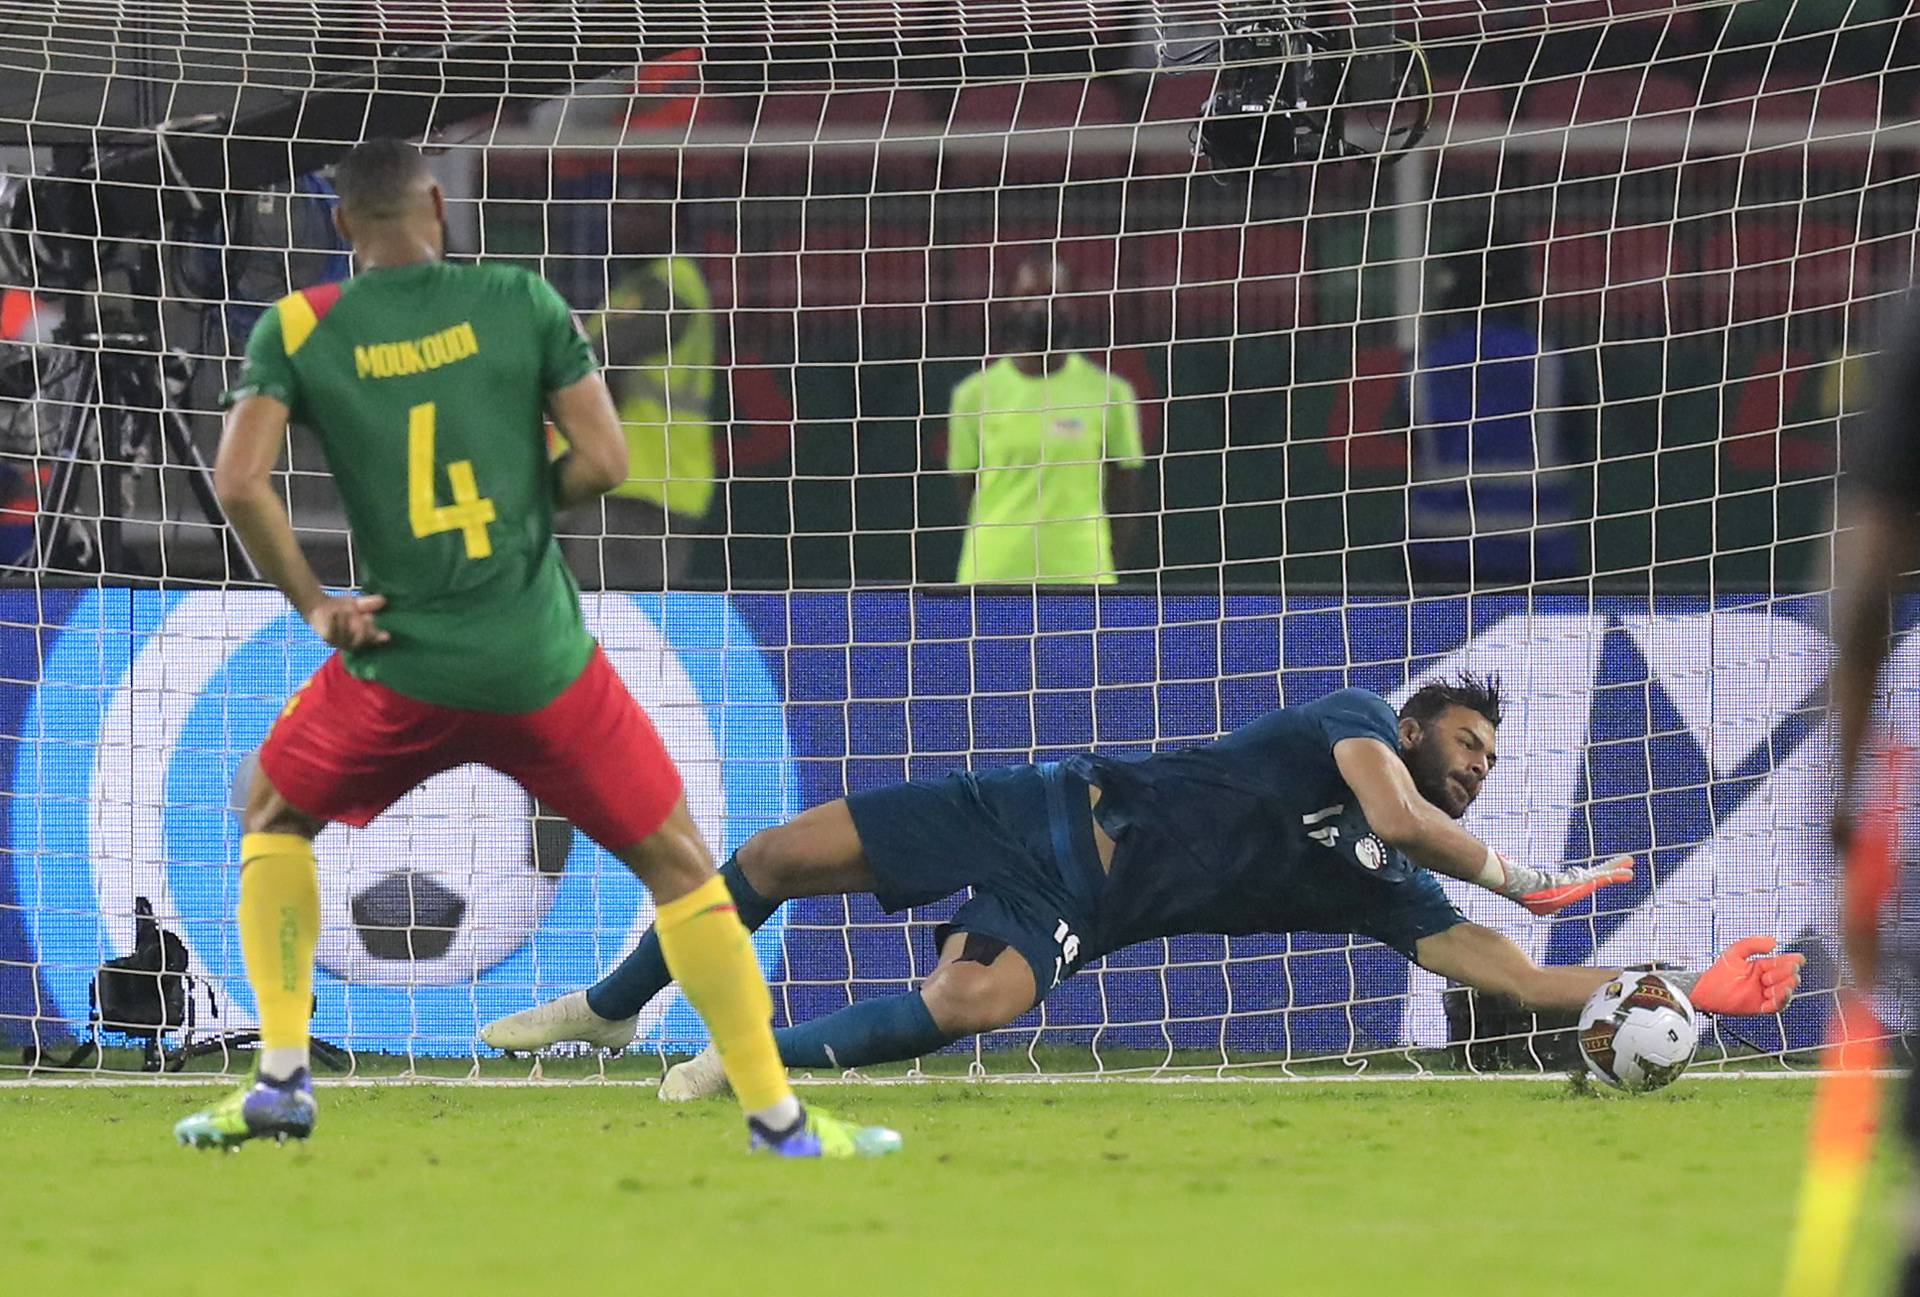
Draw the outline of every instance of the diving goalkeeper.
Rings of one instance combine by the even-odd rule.
[[[1546,871],[1508,860],[1457,825],[1498,763],[1499,681],[1468,676],[1418,689],[1396,715],[1380,695],[1350,688],[1303,706],[1279,709],[1210,744],[1130,760],[1093,756],[909,783],[829,802],[750,839],[721,870],[745,924],[756,928],[789,898],[871,891],[889,912],[927,904],[971,886],[973,895],[938,934],[939,964],[917,991],[864,1002],[775,1032],[783,1061],[793,1067],[844,1069],[924,1055],[962,1037],[1010,1024],[1088,962],[1136,942],[1180,934],[1314,931],[1372,936],[1432,972],[1539,1009],[1576,1010],[1617,970],[1537,966],[1503,934],[1463,919],[1431,873],[1473,882],[1544,916],[1632,875],[1632,860]],[[618,1048],[633,1038],[636,1014],[670,979],[653,932],[598,984],[488,1024],[482,1039],[501,1050],[530,1050],[567,1040]],[[1734,1015],[1777,1011],[1795,990],[1801,955],[1775,955],[1772,937],[1742,939],[1702,975],[1677,977],[1701,1009]],[[713,1056],[705,1054],[668,1072],[662,1097],[691,1098],[725,1086]]]
[[[586,629],[576,588],[552,539],[553,510],[593,500],[627,479],[627,443],[587,342],[552,286],[518,267],[450,265],[443,260],[444,198],[416,148],[385,139],[358,146],[337,167],[337,223],[359,264],[353,279],[286,296],[254,328],[217,457],[216,489],[250,556],[322,638],[338,650],[288,702],[263,744],[244,810],[238,930],[257,1005],[262,1049],[255,1081],[175,1126],[182,1144],[230,1148],[261,1136],[306,1138],[317,1117],[307,1056],[320,911],[313,838],[331,821],[364,826],[424,778],[470,762],[505,772],[620,858],[652,890],[660,909],[651,949],[672,968],[711,1031],[748,1118],[750,1147],[786,1156],[829,1157],[891,1151],[899,1137],[805,1111],[791,1091],[771,1037],[771,1000],[752,948],[685,804],[680,776],[659,737]],[[341,494],[367,594],[328,594],[303,556],[271,477],[291,420],[315,432]],[[550,463],[542,417],[550,412],[572,450]]]

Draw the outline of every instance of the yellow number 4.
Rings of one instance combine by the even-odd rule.
[[[446,465],[455,503],[443,505],[437,503],[435,456],[436,408],[432,402],[414,406],[409,413],[409,497],[411,526],[417,538],[458,530],[464,533],[466,556],[471,559],[487,558],[492,553],[487,525],[497,519],[493,501],[479,496],[471,460],[459,460]]]

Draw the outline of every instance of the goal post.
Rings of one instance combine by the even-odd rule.
[[[97,969],[176,935],[187,963],[153,976],[164,1050],[211,1044],[190,1066],[242,1070],[253,1017],[236,935],[235,779],[324,649],[227,542],[205,489],[219,402],[255,318],[286,290],[346,275],[326,167],[357,139],[393,131],[424,140],[447,200],[450,254],[535,267],[578,309],[621,392],[661,386],[684,458],[666,458],[667,507],[561,520],[591,628],[664,735],[716,857],[808,806],[888,783],[1090,751],[1137,754],[1198,741],[1349,684],[1401,701],[1422,682],[1459,669],[1500,673],[1509,696],[1499,767],[1467,824],[1500,848],[1538,865],[1636,855],[1637,879],[1548,920],[1449,882],[1460,908],[1548,963],[1702,963],[1742,935],[1808,954],[1805,993],[1782,1014],[1714,1023],[1701,1063],[1792,1067],[1820,1042],[1838,978],[1824,620],[1840,420],[1860,407],[1874,319],[1914,277],[1920,82],[1891,0],[1727,6],[1672,0],[1559,0],[1512,13],[1453,3],[861,6],[641,8],[588,1],[354,8],[349,21],[266,0],[241,10],[130,3],[91,35],[29,12],[0,20],[0,562],[0,835],[0,1040],[0,1075],[50,1075],[90,1032]],[[323,834],[317,1032],[366,1072],[499,1073],[478,1026],[594,979],[646,929],[652,902],[614,860],[496,775],[470,768],[433,779],[368,829]],[[1343,935],[1178,936],[1117,953],[1068,981],[1027,1019],[921,1062],[924,1071],[1053,1076],[1554,1070],[1567,1059],[1563,1026],[1459,995],[1378,943]],[[1140,430],[1141,462],[1101,444],[1111,584],[957,585],[969,523],[952,471],[955,387],[1023,345],[1008,328],[1030,263],[1064,266],[1053,317]],[[934,931],[959,902],[894,915],[859,897],[792,902],[755,939],[783,1023],[905,988],[932,969]],[[295,530],[328,582],[353,583],[355,555],[316,441],[296,429],[279,479]],[[703,1041],[691,1010],[670,994],[644,1014],[629,1072]],[[1920,652],[1905,605],[1886,695],[1897,728],[1914,724]],[[140,1023],[121,1023],[81,1065],[112,1073],[142,1066]],[[649,324],[676,351],[616,355],[621,324]]]

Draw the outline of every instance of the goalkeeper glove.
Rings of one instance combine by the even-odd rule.
[[[1630,881],[1634,875],[1634,859],[1628,855],[1617,856],[1601,864],[1546,871],[1521,864],[1490,850],[1488,861],[1477,881],[1483,886],[1520,904],[1537,916],[1551,915],[1607,886]]]
[[[1773,937],[1755,936],[1736,941],[1712,966],[1697,978],[1689,995],[1697,1008],[1718,1014],[1747,1015],[1778,1012],[1789,1000],[1797,987],[1804,956],[1799,954],[1774,955],[1777,943]]]

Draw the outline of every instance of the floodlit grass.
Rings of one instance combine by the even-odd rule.
[[[170,1124],[220,1091],[179,1084],[0,1089],[0,1292],[372,1294],[672,1293],[855,1294],[1522,1294],[1633,1291],[1749,1297],[1777,1291],[1799,1171],[1810,1082],[1693,1080],[1641,1099],[1579,1094],[1562,1081],[1294,1085],[1126,1084],[808,1087],[807,1099],[903,1129],[908,1151],[881,1163],[818,1165],[750,1159],[731,1103],[663,1106],[641,1087],[597,1085],[536,1089],[411,1085],[322,1089],[322,1124],[310,1144],[200,1154],[171,1144]],[[1901,1170],[1890,1150],[1876,1168],[1849,1293],[1884,1291]]]

